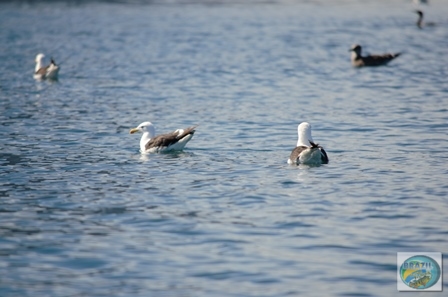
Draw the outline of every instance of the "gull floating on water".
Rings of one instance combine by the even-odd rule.
[[[36,64],[35,69],[34,78],[38,80],[42,80],[46,79],[57,80],[60,67],[54,62],[53,58],[51,58],[51,61],[49,65],[45,66],[43,66],[43,62],[44,54],[41,53],[37,55],[35,60]]]
[[[327,164],[329,161],[326,151],[319,145],[313,141],[311,134],[311,125],[306,122],[302,122],[298,127],[298,139],[296,148],[293,149],[288,160],[288,164],[299,164],[314,165]]]
[[[178,129],[170,133],[163,134],[155,136],[155,129],[154,125],[150,122],[143,122],[137,127],[130,130],[130,134],[133,134],[137,132],[142,132],[143,134],[140,140],[140,151],[143,153],[156,153],[160,152],[181,151],[194,135],[196,126],[189,127],[184,129]]]
[[[380,55],[372,55],[364,56],[364,58],[361,54],[362,50],[362,48],[360,45],[356,44],[352,46],[352,48],[348,51],[352,52],[351,55],[351,62],[354,67],[373,66],[379,66],[384,65],[388,63],[392,60],[399,56],[402,53],[396,53],[394,54],[388,53]]]
[[[416,23],[418,27],[418,28],[422,29],[424,27],[429,27],[437,25],[433,22],[423,22],[424,13],[420,10],[415,10],[415,14],[416,12],[418,15],[418,19]]]

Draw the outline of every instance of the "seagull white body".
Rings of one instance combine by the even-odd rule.
[[[60,67],[55,63],[53,59],[51,59],[51,61],[49,65],[45,66],[43,64],[44,54],[41,53],[36,56],[35,62],[36,62],[34,77],[35,79],[40,80],[48,79],[55,80],[58,78],[58,74]]]
[[[288,164],[297,164],[316,165],[325,164],[329,162],[328,157],[324,149],[313,141],[311,134],[311,125],[306,122],[302,122],[298,127],[298,139],[296,147],[292,151],[289,159],[288,160]]]
[[[178,129],[170,133],[162,134],[156,136],[155,129],[154,125],[150,122],[143,122],[137,127],[130,130],[130,134],[141,132],[142,136],[140,140],[140,149],[141,153],[153,153],[166,152],[179,151],[183,150],[186,144],[190,141],[194,134],[196,126],[191,127],[183,129]]]

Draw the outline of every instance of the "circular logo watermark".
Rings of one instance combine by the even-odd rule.
[[[432,258],[426,255],[416,255],[406,259],[402,264],[399,270],[400,277],[404,284],[413,289],[422,290],[427,289],[431,287],[438,282],[441,276],[441,269],[438,263]]]

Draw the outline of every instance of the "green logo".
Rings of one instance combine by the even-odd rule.
[[[435,260],[430,257],[422,255],[417,255],[411,257],[404,261],[400,268],[400,277],[404,284],[411,288],[419,290],[423,290],[429,288],[438,282],[441,276],[441,270],[439,264]]]

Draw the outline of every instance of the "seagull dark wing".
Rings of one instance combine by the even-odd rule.
[[[35,74],[44,75],[48,74],[47,73],[47,69],[48,71],[49,66],[46,66],[39,69],[39,70],[35,72]]]
[[[149,141],[148,142],[145,146],[146,150],[156,147],[162,148],[163,147],[167,147],[176,143],[182,139],[186,136],[192,134],[194,134],[196,126],[186,128],[180,135],[178,131],[170,132],[172,133],[163,134],[156,136]]]
[[[297,163],[298,159],[299,158],[301,153],[306,150],[310,148],[306,146],[297,146],[297,147],[293,149],[290,155],[290,157],[289,159],[293,162]]]
[[[363,58],[364,64],[367,66],[377,66],[385,64],[389,62],[394,59],[400,55],[400,53],[390,54],[389,52],[388,54],[378,55],[372,55],[364,57]]]
[[[321,158],[323,164],[327,164],[329,161],[329,159],[325,150],[321,147],[319,147],[319,149],[322,155]]]

